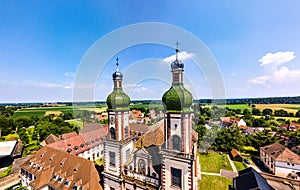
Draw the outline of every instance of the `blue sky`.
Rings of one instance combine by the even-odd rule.
[[[18,102],[73,101],[73,82],[83,57],[90,48],[101,38],[107,34],[121,27],[132,24],[144,22],[156,22],[165,23],[177,26],[191,33],[200,39],[208,48],[218,64],[223,77],[226,93],[226,98],[247,97],[296,96],[300,94],[299,84],[300,76],[299,54],[300,50],[300,14],[299,10],[300,1],[267,1],[186,1],[121,1],[0,1],[0,62],[1,66],[0,75],[0,102]],[[120,59],[120,70],[125,73],[133,63],[149,58],[164,59],[175,53],[172,48],[148,44],[130,48],[116,54]],[[170,84],[165,81],[147,79],[134,84],[126,84],[126,77],[132,77],[127,75],[124,80],[125,89],[132,99],[160,99],[163,92],[167,90]],[[187,85],[193,92],[194,98],[211,98],[210,89],[203,74],[189,65],[189,60],[185,60],[185,75],[197,85]],[[104,100],[112,88],[111,73],[115,71],[114,58],[106,64],[95,85],[95,92],[93,100]]]

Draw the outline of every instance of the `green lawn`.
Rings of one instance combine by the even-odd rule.
[[[232,170],[232,169],[225,153],[221,155],[217,153],[211,152],[210,151],[207,155],[205,154],[199,154],[199,156],[201,167],[201,171],[206,172],[219,173],[221,168],[222,169],[233,171]]]
[[[232,179],[229,179],[224,177],[216,176],[202,175],[202,179],[198,182],[199,184],[199,189],[208,190],[227,190],[229,189],[229,185],[232,185]]]
[[[236,169],[239,171],[243,170],[244,169],[248,167],[242,162],[234,161],[233,160],[235,167],[236,165]]]
[[[6,170],[0,173],[0,178],[1,178],[5,177],[9,175],[12,169],[12,165],[8,166]]]
[[[83,129],[83,122],[78,120],[70,120],[67,122],[74,126],[77,126],[81,129]]]

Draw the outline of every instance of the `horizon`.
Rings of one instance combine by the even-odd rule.
[[[0,71],[1,103],[58,102],[74,102],[76,78],[80,77],[80,68],[85,57],[100,40],[115,31],[130,25],[150,22],[167,24],[178,27],[193,35],[201,41],[205,50],[211,55],[219,70],[224,87],[224,99],[264,98],[273,97],[294,97],[300,95],[300,90],[297,86],[300,79],[300,69],[298,53],[300,52],[300,24],[298,20],[300,13],[297,9],[300,5],[300,1],[282,2],[257,1],[229,3],[225,1],[219,2],[203,2],[193,1],[184,4],[180,1],[164,2],[157,3],[133,1],[129,3],[115,1],[105,2],[92,1],[88,2],[56,1],[50,3],[46,2],[2,2],[0,8],[0,36],[2,40],[0,44],[0,63],[2,68]],[[104,67],[97,73],[97,79],[93,85],[92,96],[86,98],[86,101],[105,101],[107,96],[112,90],[113,83],[111,75],[116,69],[115,60],[118,56],[120,63],[119,69],[124,75],[124,90],[133,100],[160,99],[164,92],[169,89],[171,80],[170,63],[174,60],[175,48],[175,42],[179,41],[180,57],[185,64],[185,87],[192,92],[194,99],[215,99],[209,81],[214,75],[209,75],[199,68],[193,60],[195,53],[188,42],[181,36],[161,33],[169,38],[170,45],[148,43],[131,46],[110,56],[109,60],[104,63]],[[150,78],[155,70],[140,70],[140,65],[148,66],[152,61],[156,61],[161,67],[160,73],[166,78]],[[113,39],[112,44],[106,44],[105,51],[110,49],[126,40],[128,36],[118,35],[119,39]],[[133,81],[133,76],[142,71],[143,75]],[[98,57],[104,56],[104,51],[97,51]]]
[[[49,104],[53,104],[58,103],[56,104],[73,103],[105,103],[108,101],[104,100],[95,100],[93,101],[82,101],[84,102],[76,101],[77,102],[69,101],[41,101],[23,102],[0,102],[0,105],[13,104],[42,104],[40,103]],[[269,99],[276,98],[295,98],[300,97],[300,96],[278,96],[274,97],[252,97],[254,98],[249,97],[245,97],[231,98],[221,99],[215,98],[213,99],[207,98],[193,99],[193,101],[206,100],[237,100],[256,99],[264,99],[271,98]],[[133,103],[131,102],[149,101],[155,101],[153,102],[159,101],[163,101],[160,99],[131,99],[130,102]],[[243,104],[245,103],[241,103],[239,104]]]

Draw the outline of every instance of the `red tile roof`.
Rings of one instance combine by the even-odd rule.
[[[60,138],[52,134],[51,134],[47,137],[46,138],[42,143],[43,147],[44,146],[47,144],[48,144],[61,140]]]
[[[289,163],[300,164],[300,156],[295,153],[286,147],[278,143],[274,143],[263,147],[260,147],[260,151],[262,151],[264,152],[275,160],[278,161]]]
[[[83,138],[81,135],[78,135],[62,140],[46,145],[47,147],[51,147],[55,149],[67,152],[72,154],[77,155],[89,149],[89,147],[87,147]]]
[[[95,190],[103,190],[99,183],[100,179],[99,175],[92,161],[83,158],[68,154],[64,152],[48,147],[43,147],[37,152],[28,158],[21,166],[21,168],[33,174],[36,178],[29,184],[35,189],[39,189],[46,186],[50,186],[59,189],[73,189],[74,185],[78,187],[84,187],[84,189]],[[69,186],[65,185],[66,179],[69,183]],[[57,182],[59,178],[63,178],[61,182]],[[54,175],[58,177],[54,180]]]
[[[92,123],[86,123],[85,122],[84,127],[82,130],[81,129],[79,133],[81,134],[82,133],[88,132],[96,130],[100,128],[102,128],[108,132],[108,124]]]
[[[149,126],[144,124],[130,123],[129,126],[130,130],[136,132],[147,133],[145,132],[149,131],[150,127]]]
[[[107,135],[108,133],[107,128],[102,127],[100,128],[96,128],[95,130],[83,132],[81,133],[80,134],[84,140],[86,144],[88,144],[89,147],[93,147],[102,143],[102,142],[101,138]]]
[[[240,156],[240,154],[236,149],[232,149],[231,152],[230,152],[233,158],[237,156]]]
[[[61,135],[61,139],[66,139],[72,137],[77,136],[77,133],[75,132],[69,132],[71,133],[66,133]]]
[[[290,131],[291,129],[290,128],[293,127],[295,127],[295,130],[299,130],[300,128],[300,123],[295,122],[291,122],[289,126],[289,129]]]

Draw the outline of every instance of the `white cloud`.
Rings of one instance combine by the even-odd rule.
[[[264,76],[257,77],[249,80],[250,83],[255,84],[262,85],[269,88],[270,86],[271,88],[271,86],[267,84],[267,82],[269,79],[269,77],[264,75]]]
[[[274,64],[278,66],[279,65],[290,61],[294,59],[295,57],[295,52],[291,51],[285,51],[287,52],[283,52],[269,53],[265,54],[258,62],[262,63],[259,65],[261,66],[270,65]]]
[[[300,70],[294,69],[296,70],[291,70],[287,67],[285,66],[281,66],[279,65],[285,64],[292,60],[296,57],[295,52],[289,51],[285,52],[268,53],[261,58],[258,62],[261,62],[260,66],[263,66],[265,69],[265,74],[263,75],[249,80],[250,83],[253,84],[261,85],[266,87],[269,88],[277,84],[287,83],[297,81],[295,80],[300,80]]]
[[[72,72],[66,72],[65,71],[64,76],[69,77],[75,77],[76,75],[76,73]]]
[[[181,52],[178,53],[178,58],[183,61],[187,59],[191,59],[194,55],[193,53],[188,53],[185,51]],[[172,55],[172,56],[167,57],[163,59],[163,61],[168,63],[172,62],[176,59],[176,55]]]

